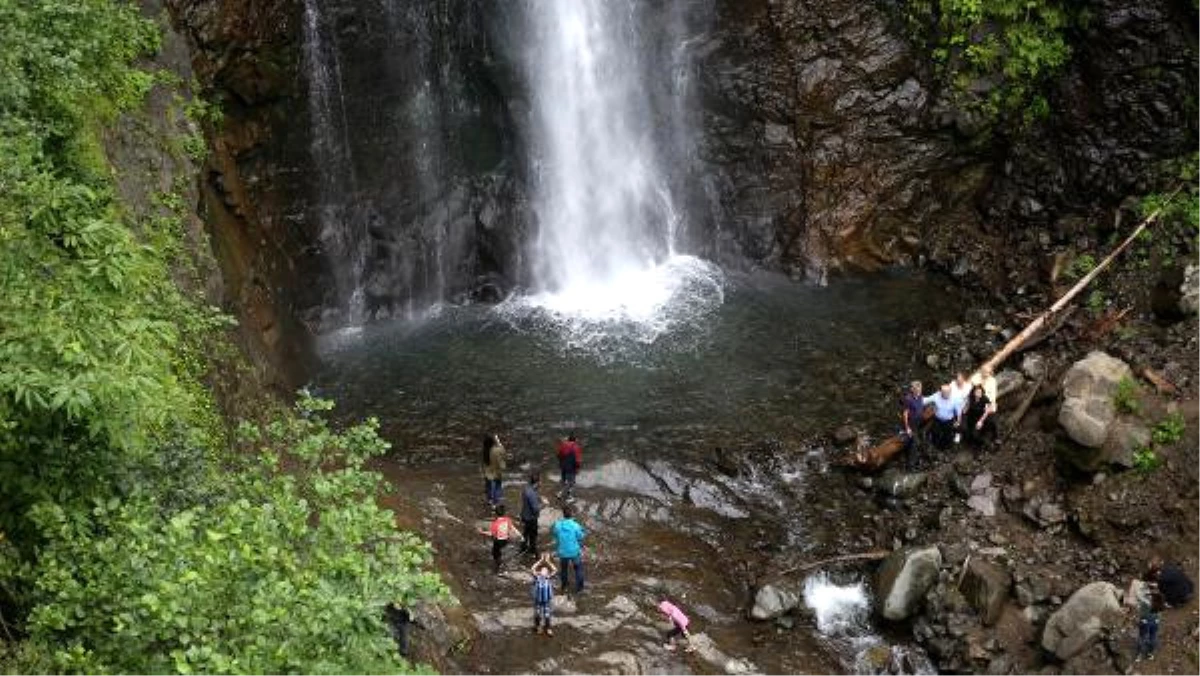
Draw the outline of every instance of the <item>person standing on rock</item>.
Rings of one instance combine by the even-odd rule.
[[[584,584],[584,571],[582,561],[582,542],[586,534],[585,529],[573,518],[574,510],[570,504],[565,504],[563,508],[563,516],[553,524],[551,532],[555,542],[556,550],[559,560],[559,570],[561,589],[561,593],[568,594],[569,568],[573,566],[575,574],[575,593],[583,592]]]
[[[557,570],[546,553],[530,568],[534,578],[532,592],[534,607],[534,634],[543,632],[548,636],[554,636],[551,627],[551,612],[553,597],[553,591],[552,578]]]
[[[965,422],[965,430],[968,443],[977,449],[995,439],[996,435],[991,401],[987,396],[982,385],[974,385],[968,398],[964,414]]]
[[[507,459],[507,453],[498,436],[493,434],[483,436],[482,470],[485,480],[485,491],[487,503],[494,509],[500,502],[502,495],[502,481]]]
[[[565,500],[571,497],[575,483],[575,479],[582,462],[582,448],[573,432],[564,440],[560,441],[556,452],[560,467],[561,477],[561,488],[560,497]]]
[[[950,384],[941,385],[939,392],[922,400],[923,405],[933,404],[934,408],[934,416],[932,438],[934,446],[943,451],[950,446],[955,429],[961,425],[961,408],[953,397]]]
[[[1152,660],[1157,647],[1157,638],[1161,611],[1164,605],[1162,595],[1157,585],[1150,581],[1142,587],[1137,600],[1138,624],[1138,636],[1135,662],[1143,659]]]
[[[679,608],[669,601],[664,599],[659,603],[658,608],[665,615],[671,624],[671,629],[666,633],[664,648],[670,651],[674,651],[676,647],[675,642],[678,636],[683,636],[687,644],[684,652],[693,652],[695,648],[691,641],[691,636],[687,628],[690,622],[689,618]]]
[[[954,380],[949,383],[951,390],[951,396],[962,410],[964,407],[971,390],[971,384],[964,372],[960,371],[956,373]]]
[[[503,503],[498,503],[494,508],[496,517],[491,523],[488,529],[480,532],[491,537],[492,541],[492,556],[494,564],[494,573],[499,575],[503,551],[510,541],[519,536],[517,528],[510,517],[505,515],[506,510]]]
[[[924,420],[924,404],[922,398],[922,383],[914,380],[901,398],[901,414],[902,426],[901,435],[904,442],[904,449],[907,467],[910,471],[915,470],[919,461],[920,441],[918,437],[923,426]]]
[[[985,394],[990,402],[991,408],[991,414],[994,418],[998,409],[997,405],[998,397],[998,382],[994,374],[992,367],[985,365],[976,373],[972,377],[972,385],[982,385]]]
[[[523,529],[523,541],[521,553],[530,553],[536,557],[539,555],[538,544],[538,529],[540,512],[545,501],[538,492],[540,481],[540,472],[532,472],[522,494],[522,502],[521,517]]]

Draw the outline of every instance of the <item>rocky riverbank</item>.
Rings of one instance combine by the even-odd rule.
[[[876,476],[842,475],[842,481],[858,490],[864,519],[848,522],[847,540],[890,546],[897,552],[875,572],[877,609],[898,631],[924,648],[940,671],[1004,673],[1194,673],[1197,668],[1197,601],[1164,613],[1157,659],[1148,665],[1133,663],[1136,623],[1124,590],[1143,573],[1153,555],[1178,562],[1197,579],[1197,475],[1196,322],[1186,298],[1172,316],[1189,318],[1168,323],[1148,303],[1153,273],[1136,274],[1136,266],[1124,265],[1114,273],[1131,287],[1121,290],[1131,309],[1116,323],[1110,310],[1096,309],[1072,313],[1057,332],[1020,356],[1001,375],[1001,443],[983,453],[960,449],[936,457],[927,470],[910,474],[891,468]],[[970,308],[962,324],[943,327],[935,334],[915,337],[914,359],[948,374],[952,368],[972,369],[1019,328],[1015,319],[1033,314]],[[1011,416],[1025,400],[1031,404],[1018,421]]]

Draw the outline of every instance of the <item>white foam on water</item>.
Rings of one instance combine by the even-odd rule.
[[[495,308],[498,314],[518,324],[533,322],[538,329],[548,329],[562,338],[565,345],[590,351],[602,351],[625,344],[652,344],[665,334],[696,327],[724,302],[725,277],[717,265],[693,256],[676,255],[659,264],[652,264],[605,279],[581,280],[562,289],[509,298]]]
[[[805,580],[803,594],[805,604],[815,615],[818,631],[829,636],[860,635],[870,633],[869,621],[871,606],[871,600],[864,583],[860,582],[848,585],[840,585],[833,583],[825,573],[818,573]]]

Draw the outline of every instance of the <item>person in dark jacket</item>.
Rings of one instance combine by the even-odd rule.
[[[1179,607],[1190,601],[1194,592],[1194,583],[1178,565],[1170,563],[1164,564],[1161,558],[1156,558],[1152,560],[1150,568],[1145,577],[1145,581],[1157,584],[1158,588],[1167,607]]]
[[[569,499],[573,491],[576,475],[581,466],[582,456],[582,449],[574,434],[570,434],[567,438],[559,443],[557,450],[557,455],[560,467],[562,488],[560,495],[563,499]]]
[[[538,527],[541,508],[545,502],[538,492],[540,481],[540,473],[535,472],[530,474],[527,485],[523,489],[522,498],[521,517],[523,529],[523,543],[520,552],[525,553],[532,553],[535,557],[539,555],[538,544]]]
[[[973,385],[967,399],[964,413],[966,438],[968,443],[977,448],[994,441],[996,433],[994,421],[992,414],[993,409],[991,401],[986,394],[983,385]]]

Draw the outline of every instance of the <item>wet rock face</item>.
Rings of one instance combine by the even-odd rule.
[[[684,15],[684,27],[646,49],[682,49],[688,73],[660,66],[663,81],[686,76],[692,97],[683,112],[662,106],[664,84],[648,83],[646,95],[663,114],[688,114],[688,140],[672,139],[672,185],[686,214],[689,247],[728,266],[763,265],[821,277],[828,269],[866,268],[927,258],[964,274],[1000,275],[979,256],[1002,243],[1004,229],[1075,222],[1109,208],[1124,195],[1149,189],[1148,166],[1195,148],[1195,105],[1177,93],[1196,90],[1195,12],[1181,3],[1098,0],[1092,21],[1071,38],[1075,56],[1053,89],[1051,118],[1016,140],[995,138],[985,154],[972,149],[925,75],[928,69],[888,15],[889,4],[846,0],[749,1],[727,0],[659,0],[647,9],[646,34],[662,36]],[[196,75],[222,105],[225,121],[209,131],[215,150],[203,177],[203,204],[231,301],[268,350],[300,332],[338,323],[346,301],[330,259],[346,256],[320,235],[323,221],[355,238],[364,320],[418,311],[435,300],[497,300],[529,280],[523,248],[530,235],[530,101],[513,36],[521,35],[521,3],[459,0],[320,0],[322,36],[338,57],[337,100],[347,165],[332,195],[321,196],[319,163],[312,157],[311,81],[304,64],[305,1],[279,0],[233,3],[216,0],[168,0],[176,25],[191,39]],[[1051,246],[1071,240],[1078,228],[1054,227]]]
[[[1101,0],[1088,5],[1092,18],[1071,40],[1074,56],[1050,93],[1051,119],[1012,147],[1006,170],[996,173],[996,181],[986,197],[989,215],[1008,217],[1031,224],[1050,225],[1066,211],[1086,213],[1097,205],[1113,206],[1125,196],[1153,191],[1149,168],[1158,160],[1194,151],[1197,131],[1196,103],[1179,95],[1197,88],[1196,13],[1190,3]],[[1070,235],[1054,227],[1055,238]]]
[[[873,267],[912,255],[920,241],[920,223],[927,213],[953,211],[978,187],[979,172],[963,171],[974,162],[957,156],[949,133],[930,128],[927,112],[932,98],[919,79],[913,55],[878,5],[847,0],[814,0],[786,3],[717,1],[715,24],[699,68],[702,80],[704,119],[701,155],[707,166],[705,189],[722,218],[717,243],[718,251],[769,264],[794,264],[818,274],[828,267]]]

